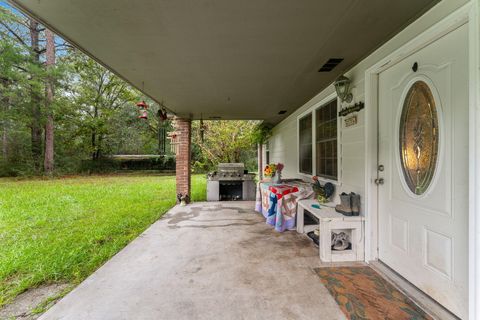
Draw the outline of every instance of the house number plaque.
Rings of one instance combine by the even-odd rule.
[[[345,127],[349,127],[357,124],[358,120],[357,115],[353,115],[353,116],[348,117],[344,119]]]

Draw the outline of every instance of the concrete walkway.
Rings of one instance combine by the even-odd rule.
[[[312,269],[320,264],[317,250],[308,239],[294,232],[278,233],[265,224],[263,217],[253,211],[254,202],[223,202],[219,203],[199,203],[184,207],[176,207],[114,257],[47,312],[39,319],[103,319],[292,319],[345,319],[337,305]]]

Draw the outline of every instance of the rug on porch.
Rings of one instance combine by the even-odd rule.
[[[330,293],[334,298],[348,319],[355,320],[360,320],[364,319],[373,320],[381,319],[402,320],[402,319],[421,320],[426,319],[431,320],[432,318],[422,310],[412,301],[383,278],[379,274],[369,267],[357,266],[359,267],[334,267],[316,268],[315,270]]]

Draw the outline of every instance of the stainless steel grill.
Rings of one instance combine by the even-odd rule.
[[[246,171],[243,163],[220,163],[218,166],[217,171],[212,172],[207,175],[207,200],[210,201],[255,200],[255,191],[254,174],[250,174]]]

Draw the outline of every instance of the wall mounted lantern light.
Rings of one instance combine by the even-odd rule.
[[[335,88],[337,95],[341,100],[342,102],[346,102],[349,103],[352,101],[353,97],[352,93],[350,93],[350,86],[351,82],[349,78],[348,78],[343,75],[339,76],[334,83]]]

